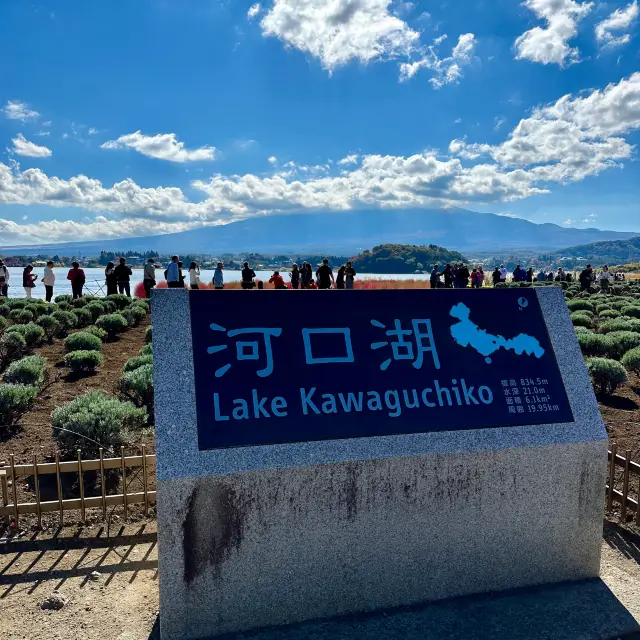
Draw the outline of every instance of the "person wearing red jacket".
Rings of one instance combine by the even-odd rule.
[[[81,298],[83,294],[82,290],[85,283],[85,273],[79,266],[79,262],[72,262],[72,269],[68,271],[67,279],[71,282],[73,298]]]
[[[279,273],[278,271],[275,271],[273,275],[270,279],[269,282],[273,284],[275,289],[287,289],[287,286],[285,285],[283,277]]]

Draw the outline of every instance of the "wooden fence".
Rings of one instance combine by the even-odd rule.
[[[631,450],[625,450],[624,455],[617,454],[617,445],[614,441],[608,453],[608,475],[606,489],[606,510],[609,512],[613,510],[614,502],[620,504],[620,520],[626,523],[629,511],[633,515],[636,525],[640,526],[640,464],[631,461]],[[631,497],[634,492],[637,498]],[[619,467],[623,473],[618,472]],[[621,487],[620,491],[616,486]]]
[[[103,520],[107,515],[107,506],[123,505],[125,518],[128,518],[128,507],[133,504],[143,504],[145,517],[148,513],[149,505],[156,502],[156,491],[149,488],[149,467],[155,464],[155,455],[147,454],[145,445],[141,445],[141,455],[125,456],[125,450],[122,446],[120,457],[106,458],[101,447],[99,459],[82,460],[80,449],[76,461],[61,461],[58,453],[54,462],[38,463],[34,453],[32,464],[16,464],[12,454],[8,466],[0,467],[0,478],[1,494],[0,517],[9,516],[18,524],[21,514],[37,514],[39,527],[43,513],[59,511],[60,525],[64,524],[64,511],[80,510],[80,520],[85,521],[86,508],[101,508]],[[40,478],[46,475],[56,475],[57,500],[41,501]],[[17,480],[22,477],[33,478],[35,502],[18,502]],[[68,473],[77,475],[79,498],[63,498],[62,474]],[[122,493],[112,494],[107,493],[105,472],[113,469],[120,469],[121,476]],[[85,472],[95,472],[99,480],[100,496],[85,496],[84,476]],[[127,469],[137,468],[142,470],[142,491],[131,492],[128,487]]]
[[[124,517],[128,517],[128,507],[133,504],[143,504],[145,517],[148,513],[149,505],[156,503],[156,491],[149,488],[149,466],[155,465],[156,455],[147,454],[143,444],[140,455],[126,456],[122,446],[120,457],[104,458],[102,448],[98,459],[82,460],[79,449],[77,461],[60,461],[58,453],[54,462],[38,463],[34,454],[32,464],[15,464],[13,454],[8,466],[0,467],[0,482],[1,494],[0,517],[9,515],[17,524],[21,514],[36,514],[40,526],[42,513],[58,511],[61,526],[64,522],[64,511],[80,510],[80,521],[84,521],[87,508],[102,508],[102,519],[106,519],[108,506],[123,505]],[[616,502],[620,505],[620,517],[623,522],[627,521],[629,512],[633,517],[636,525],[640,526],[640,464],[631,461],[631,450],[626,450],[622,456],[617,451],[617,443],[612,443],[608,456],[608,475],[606,487],[606,510],[611,513]],[[56,476],[57,500],[44,501],[40,499],[40,477],[47,474]],[[18,502],[17,480],[22,477],[33,477],[35,502]],[[121,472],[122,493],[108,494],[106,490],[105,471],[118,468]],[[62,477],[65,473],[77,474],[79,498],[63,498]],[[85,497],[83,474],[89,471],[97,472],[101,495]],[[130,492],[126,469],[138,468],[142,470],[142,491]]]

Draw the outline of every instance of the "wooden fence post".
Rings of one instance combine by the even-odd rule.
[[[18,527],[19,519],[19,514],[17,494],[17,486],[15,468],[15,463],[14,456],[12,453],[10,456],[10,464],[12,484],[14,515],[16,528]]]
[[[38,521],[38,529],[40,529],[42,521],[40,498],[39,475],[38,470],[37,459],[37,455],[33,453],[33,460],[34,480],[36,499],[36,510]]]
[[[61,477],[60,466],[60,458],[59,451],[56,451],[55,461],[56,467],[57,485],[59,506],[60,522],[60,527],[62,527],[64,522],[64,513],[63,498]]]
[[[608,486],[607,503],[606,507],[607,511],[611,511],[613,507],[614,490],[615,470],[616,459],[617,449],[617,445],[614,441],[611,445],[609,471],[609,479]]]
[[[626,522],[627,503],[628,490],[629,486],[629,475],[630,463],[631,451],[626,449],[625,454],[625,461],[623,483],[622,499],[621,520],[622,522]]]

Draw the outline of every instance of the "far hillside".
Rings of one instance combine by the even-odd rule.
[[[431,270],[435,264],[444,264],[454,262],[467,262],[466,258],[460,253],[432,244],[424,246],[418,245],[390,244],[385,244],[376,246],[357,255],[353,260],[356,270],[364,273],[397,274],[423,273]]]
[[[566,262],[577,265],[588,262],[592,262],[598,264],[621,265],[640,261],[640,235],[626,239],[598,242],[573,246],[546,254],[541,255],[540,259],[547,262],[560,263]]]

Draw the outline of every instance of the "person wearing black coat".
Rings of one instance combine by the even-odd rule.
[[[120,258],[119,264],[115,267],[114,272],[118,287],[118,292],[121,294],[125,294],[129,297],[131,297],[130,288],[130,278],[132,274],[131,268],[126,265],[126,258]]]

